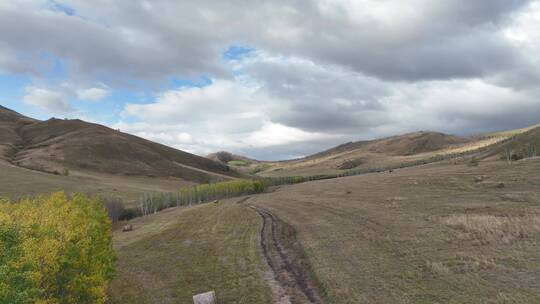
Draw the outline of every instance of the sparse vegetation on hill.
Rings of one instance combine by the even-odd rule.
[[[115,272],[115,255],[112,248],[110,222],[100,202],[76,194],[71,200],[63,193],[56,193],[49,197],[41,197],[34,199],[28,199],[18,202],[0,201],[0,303],[20,304],[33,303],[57,303],[82,304],[105,303],[107,287]]]
[[[0,108],[0,157],[11,164],[30,169],[59,175],[67,172],[72,173],[76,171],[86,174],[91,173],[103,173],[127,176],[158,177],[174,177],[201,183],[213,182],[238,177],[238,173],[231,171],[227,165],[159,144],[103,126],[78,120],[50,119],[46,121],[39,121],[28,118],[7,109]]]
[[[213,153],[206,156],[208,158],[226,165],[238,171],[248,175],[255,174],[268,168],[271,166],[271,162],[260,161],[243,156],[237,155],[229,152],[221,151],[219,152]]]
[[[533,136],[535,127],[530,127],[517,130],[487,134],[473,137],[460,137],[434,132],[419,132],[369,141],[350,142],[310,156],[300,159],[280,162],[266,163],[267,167],[254,173],[264,176],[276,176],[299,175],[306,176],[322,174],[339,175],[346,175],[352,172],[373,172],[380,168],[384,169],[399,168],[429,163],[436,161],[459,158],[463,156],[472,155],[476,153],[482,153],[479,157],[484,158],[509,142],[518,141],[529,142],[534,141],[532,137],[540,138],[538,135]],[[522,141],[518,138],[527,138]]]

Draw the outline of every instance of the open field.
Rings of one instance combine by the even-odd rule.
[[[399,170],[392,173],[382,173],[313,182],[283,187],[274,192],[253,197],[248,203],[264,208],[282,220],[296,228],[299,242],[303,247],[328,303],[540,303],[540,229],[540,175],[540,158],[508,164],[504,162],[481,162],[479,166],[473,168],[462,165],[433,165]]]
[[[175,192],[181,187],[194,185],[195,183],[176,178],[164,178],[132,177],[102,174],[85,174],[65,176],[51,174],[27,169],[14,166],[0,162],[0,197],[4,197],[15,199],[63,190],[69,193],[78,192],[87,193],[91,195],[100,195],[106,197],[110,197],[121,198],[127,206],[132,206],[139,203],[139,199],[146,193],[161,192]]]
[[[129,221],[135,229],[130,232],[122,232],[118,230],[114,232],[114,244],[118,254],[118,274],[110,289],[110,303],[193,303],[191,296],[214,289],[221,303],[243,303],[247,304],[272,303],[270,290],[265,281],[265,270],[262,255],[258,248],[261,223],[257,213],[237,202],[241,199],[233,199],[214,204],[206,204],[193,207],[168,209],[157,214]]]
[[[540,200],[539,185],[540,158],[509,163],[498,161],[482,161],[477,167],[441,163],[399,170],[389,173],[377,173],[278,187],[268,193],[191,207],[168,209],[157,214],[132,220],[134,231],[123,233],[118,230],[114,233],[115,247],[119,255],[119,276],[110,288],[111,303],[190,303],[191,295],[209,290],[216,290],[222,303],[540,303],[540,297]]]

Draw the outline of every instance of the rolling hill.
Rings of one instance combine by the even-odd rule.
[[[197,182],[206,182],[216,179],[222,179],[239,176],[236,172],[231,171],[227,166],[204,158],[96,124],[85,122],[81,120],[64,120],[52,118],[46,121],[39,121],[28,118],[6,108],[1,108],[0,114],[3,149],[2,158],[6,161],[21,167],[47,172],[61,172],[66,169],[70,171],[86,171],[129,176],[168,177],[175,177]]]
[[[492,146],[486,151],[480,155],[480,158],[488,159],[491,158],[498,158],[510,160],[519,160],[519,159],[535,157],[540,154],[540,125],[536,125],[528,128],[523,129],[518,132],[510,133],[508,140],[502,141]]]
[[[100,125],[77,120],[52,119],[41,121],[30,118],[4,107],[0,107],[0,169],[4,172],[10,172],[0,186],[0,195],[19,197],[25,194],[34,194],[64,189],[69,192],[76,191],[107,193],[117,191],[132,199],[144,191],[174,191],[182,185],[189,185],[236,178],[241,175],[224,164],[156,143]]]
[[[510,141],[519,146],[519,142],[530,142],[538,138],[538,125],[527,128],[475,136],[461,137],[437,132],[423,131],[374,140],[353,142],[349,142],[315,154],[299,159],[275,162],[259,162],[251,160],[249,169],[260,175],[269,176],[310,175],[325,174],[334,174],[353,169],[386,168],[452,154],[471,153],[482,150],[480,157],[498,155],[506,148],[502,148]],[[263,170],[254,170],[255,167]],[[234,156],[239,159],[242,157]]]

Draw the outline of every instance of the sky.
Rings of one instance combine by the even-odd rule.
[[[430,130],[463,135],[516,128],[540,123],[540,1],[512,0],[267,0],[256,1],[240,0],[219,1],[137,0],[5,0],[0,2],[0,104],[35,118],[77,118],[101,124],[200,155],[223,150],[260,159],[271,160],[300,157],[349,141],[370,139],[422,130]]]

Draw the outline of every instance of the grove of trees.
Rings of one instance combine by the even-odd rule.
[[[0,303],[20,304],[31,303],[49,304],[62,303],[105,303],[108,284],[115,272],[115,256],[112,246],[111,223],[101,201],[79,194],[69,197],[62,192],[51,195],[14,202],[0,199]]]

